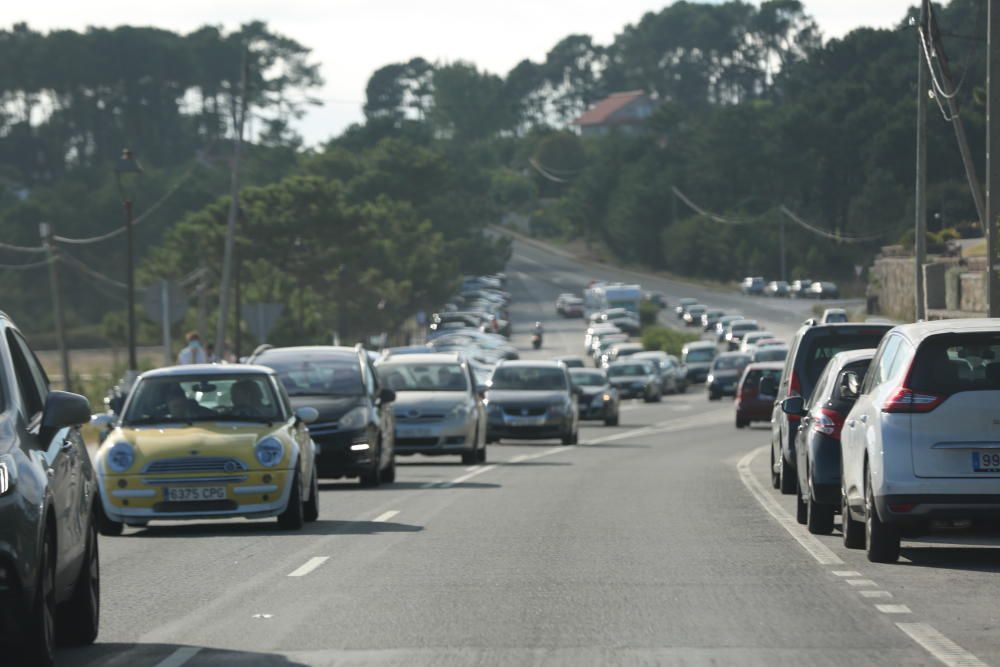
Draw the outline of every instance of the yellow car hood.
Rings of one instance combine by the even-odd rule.
[[[282,435],[282,426],[254,425],[230,425],[214,423],[175,427],[159,427],[155,426],[117,429],[111,433],[105,441],[104,447],[109,447],[117,442],[126,441],[135,448],[135,463],[132,470],[140,469],[147,462],[158,459],[193,456],[216,456],[235,457],[254,467],[254,446],[263,437],[272,435],[285,443],[287,457],[290,443]]]

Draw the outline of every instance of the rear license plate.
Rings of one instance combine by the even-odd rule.
[[[226,487],[222,486],[210,486],[206,487],[167,487],[165,490],[165,500],[173,502],[200,501],[222,500],[226,500]]]
[[[981,451],[972,453],[972,466],[974,472],[1000,472],[1000,451]]]

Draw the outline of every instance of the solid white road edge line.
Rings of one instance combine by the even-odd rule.
[[[766,491],[750,470],[751,461],[768,446],[764,446],[752,450],[740,460],[737,466],[741,481],[764,509],[821,565],[842,565],[843,561],[826,546],[800,526]]]
[[[311,558],[304,564],[287,575],[289,577],[301,577],[308,574],[317,568],[329,559],[329,557],[324,556],[322,557],[315,557]]]
[[[372,520],[375,522],[386,522],[388,521],[400,513],[399,511],[395,510],[390,510],[381,514]]]
[[[897,627],[947,667],[987,667],[985,663],[950,640],[928,624],[922,623],[896,623]]]
[[[157,667],[180,667],[189,661],[202,650],[197,647],[183,647],[176,650],[169,656],[154,666]]]

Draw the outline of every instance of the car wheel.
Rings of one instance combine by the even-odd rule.
[[[620,417],[618,413],[615,413],[614,415],[606,418],[604,422],[606,426],[618,426]]]
[[[476,456],[476,461],[479,463],[485,463],[487,460],[487,449],[485,443],[482,448],[477,451]]]
[[[749,425],[749,421],[737,417],[735,421],[735,425],[737,429],[741,429],[745,428]]]
[[[319,502],[320,504],[317,473],[314,468],[312,475],[312,480],[310,486],[310,496],[309,500],[305,502],[303,510],[304,520],[307,522],[312,522],[317,520],[319,516]]]
[[[800,524],[806,524],[807,520],[807,507],[802,495],[801,489],[797,483],[796,488],[796,521]]]
[[[791,495],[796,493],[797,483],[795,469],[784,458],[783,454],[779,456],[781,460],[779,468],[780,483],[779,486],[780,490],[783,495]]]
[[[478,458],[477,454],[474,450],[473,452],[466,452],[461,454],[461,460],[463,464],[468,465],[476,463]]]
[[[299,473],[296,472],[291,482],[292,486],[289,496],[288,503],[285,509],[278,517],[278,524],[280,529],[285,530],[297,530],[302,528],[304,524],[304,510],[300,487]]]
[[[772,443],[770,454],[770,460],[771,482],[773,489],[780,489],[780,476],[776,470],[774,452],[773,445]]]
[[[847,505],[846,494],[843,490],[844,486],[842,483],[841,506],[842,534],[844,546],[849,549],[862,549],[865,545],[865,528],[863,522],[854,520],[850,515],[849,509]]]
[[[103,504],[99,498],[96,507],[96,514],[97,528],[101,535],[108,536],[120,536],[123,531],[123,523],[111,520],[106,514],[103,508]]]
[[[563,445],[573,445],[577,444],[578,440],[578,435],[576,432],[572,432],[572,433],[562,436],[561,441]]]
[[[381,460],[381,450],[379,449],[375,454],[373,466],[372,470],[359,475],[359,483],[361,487],[368,488],[373,488],[379,486],[381,479],[379,464]]]
[[[54,664],[55,636],[55,549],[54,538],[51,531],[47,531],[41,549],[39,568],[35,597],[30,616],[27,622],[27,633],[21,648],[24,660],[26,664],[48,667]]]
[[[92,520],[88,525],[84,559],[71,598],[57,608],[57,621],[56,625],[57,639],[60,644],[71,646],[82,646],[91,644],[95,641],[99,631],[100,603],[100,576],[98,542],[96,526]]]
[[[722,396],[713,392],[709,392],[708,397],[709,401],[716,401],[720,400],[721,397]]]
[[[655,403],[660,403],[662,400],[663,395],[662,392],[658,391],[655,395],[653,399],[654,404]]]
[[[900,553],[900,533],[897,526],[885,523],[879,518],[877,508],[874,502],[870,471],[866,474],[865,497],[865,523],[866,549],[868,560],[872,562],[887,563],[892,563],[898,560]]]
[[[390,461],[389,466],[380,472],[380,480],[382,483],[391,484],[395,482],[396,475],[395,456]]]

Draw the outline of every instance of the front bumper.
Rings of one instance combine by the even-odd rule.
[[[644,383],[643,385],[614,385],[620,398],[628,399],[635,398],[644,398],[647,394],[647,387]]]
[[[369,442],[367,430],[361,429],[356,431],[339,432],[312,436],[316,447],[316,464],[318,476],[324,478],[356,477],[372,471],[374,464],[374,443]],[[365,449],[351,450],[352,446],[360,446],[369,445]]]
[[[710,395],[717,396],[735,396],[736,392],[737,379],[730,380],[715,380],[706,384],[706,390]]]
[[[475,451],[476,445],[473,425],[463,420],[446,420],[430,423],[406,424],[397,417],[394,452],[400,455],[423,454],[429,455],[442,454],[459,454]]]
[[[572,418],[568,416],[547,414],[532,418],[517,418],[501,414],[488,416],[487,435],[488,439],[494,440],[503,438],[508,439],[524,439],[529,440],[558,438],[570,433],[572,426]]]

